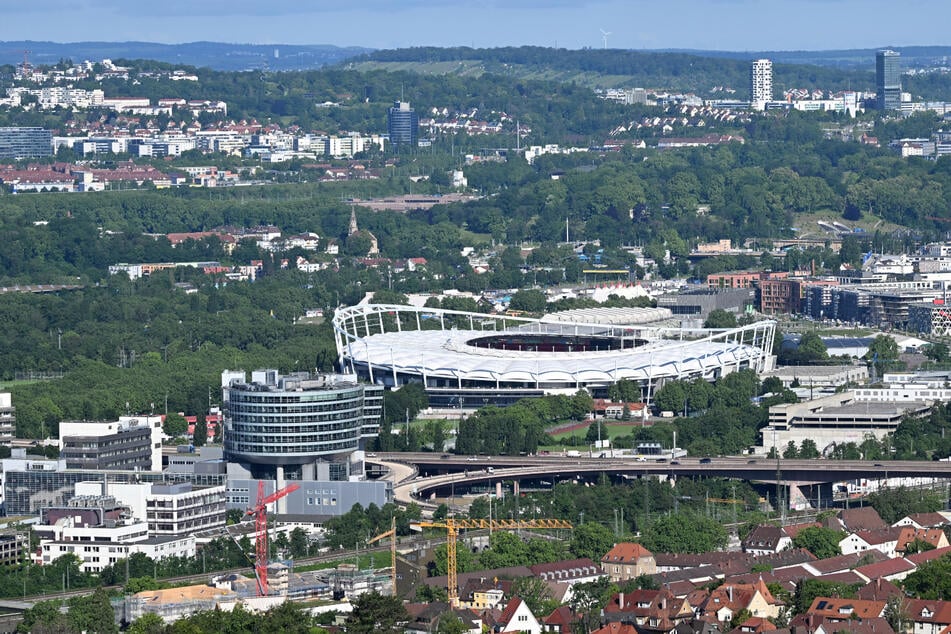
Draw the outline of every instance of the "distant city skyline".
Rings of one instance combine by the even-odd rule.
[[[935,0],[825,0],[668,0],[664,2],[637,0],[478,0],[467,4],[442,0],[364,0],[360,5],[320,0],[305,2],[285,0],[208,0],[198,3],[174,0],[157,3],[131,3],[121,0],[36,0],[26,3],[0,0],[5,15],[0,40],[83,41],[138,41],[168,43],[203,41],[263,44],[326,44],[384,49],[417,46],[460,46],[487,47],[531,45],[576,49],[593,48],[654,49],[693,49],[735,51],[773,51],[875,48],[947,44],[946,26],[951,20],[951,3]]]

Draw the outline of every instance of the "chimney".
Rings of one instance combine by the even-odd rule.
[[[619,591],[618,596],[618,604],[620,609],[623,609],[624,605],[624,593]]]
[[[728,587],[728,593],[729,599],[732,604],[733,600],[733,586],[731,585],[729,586]]]

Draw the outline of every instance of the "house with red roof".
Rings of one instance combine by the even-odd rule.
[[[857,530],[849,534],[838,543],[842,554],[863,553],[869,550],[876,549],[889,557],[895,557],[898,540],[902,529],[891,527],[872,530]]]
[[[816,597],[806,613],[819,616],[833,623],[838,623],[882,617],[886,606],[886,601],[872,601],[850,598]]]
[[[686,599],[675,597],[668,589],[654,590],[639,589],[629,592],[620,592],[613,596],[602,610],[604,620],[636,623],[642,632],[645,630],[663,632],[669,632],[679,624],[691,620],[694,615],[693,609]]]
[[[630,580],[642,575],[651,575],[657,572],[656,561],[653,554],[640,544],[625,542],[614,545],[611,550],[601,558],[601,568],[607,574],[613,582]]]
[[[897,553],[905,554],[916,542],[927,544],[935,548],[944,548],[950,545],[945,532],[939,528],[917,528],[910,526],[903,526],[901,528],[895,549]]]
[[[782,527],[769,524],[762,524],[755,527],[743,541],[742,546],[744,552],[756,555],[762,555],[775,553],[788,549],[792,544],[792,540]]]
[[[609,622],[604,626],[593,631],[592,634],[640,634],[635,626],[629,623],[613,622]]]
[[[764,632],[776,630],[777,628],[773,623],[766,619],[761,617],[753,617],[741,623],[738,627],[731,630],[729,634],[760,634]]]
[[[575,626],[579,621],[579,619],[568,605],[561,605],[550,614],[543,619],[543,624],[544,632],[555,634],[572,634]]]
[[[494,629],[499,634],[509,633],[534,634],[541,634],[542,630],[542,625],[534,615],[525,602],[520,597],[514,597],[508,603],[502,613]]]
[[[853,571],[872,581],[879,579],[885,579],[889,581],[900,581],[916,570],[916,566],[905,558],[897,557],[883,561],[869,564],[857,568]]]
[[[941,528],[951,523],[945,514],[937,512],[929,513],[916,513],[910,514],[898,520],[892,526],[910,526],[916,528]]]
[[[699,603],[692,604],[694,609],[703,619],[722,623],[731,621],[735,615],[745,610],[755,617],[769,618],[778,616],[783,604],[775,598],[760,577],[755,583],[749,584],[727,582],[714,589],[709,591],[705,597],[700,593],[692,595],[691,602],[699,599]]]
[[[861,530],[870,531],[882,529],[887,527],[887,525],[874,508],[869,506],[842,510],[837,514],[836,518],[842,529],[851,532]]]
[[[902,606],[902,610],[904,617],[913,622],[913,634],[939,634],[951,628],[951,602],[938,600],[905,599]]]

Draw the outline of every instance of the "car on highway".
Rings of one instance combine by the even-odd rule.
[[[704,458],[701,458],[699,461],[700,464],[708,464],[712,462],[712,459],[708,457]]]
[[[475,456],[469,456],[467,459],[467,461],[476,461],[479,459]]]
[[[666,463],[668,459],[664,458],[657,458],[655,462],[662,463]]]
[[[443,454],[439,457],[442,459],[449,459],[452,457],[451,454]]]

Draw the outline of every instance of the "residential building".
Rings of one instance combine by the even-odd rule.
[[[903,529],[895,527],[889,527],[872,531],[856,531],[848,535],[839,542],[840,551],[844,554],[861,553],[871,549],[876,549],[889,557],[895,557],[898,540]]]
[[[19,159],[52,156],[52,135],[50,131],[39,127],[0,127],[0,159]]]
[[[912,634],[939,634],[947,631],[951,625],[951,602],[939,600],[907,599],[903,600],[903,615],[913,623]]]
[[[12,395],[8,392],[0,392],[0,445],[10,446],[15,435],[15,426],[16,421],[15,414],[15,408],[12,404]]]
[[[767,102],[771,101],[773,97],[773,83],[772,62],[768,59],[759,59],[752,62],[750,72],[750,83],[751,107],[755,110],[765,110]]]
[[[949,542],[943,529],[937,528],[914,528],[910,526],[901,526],[894,552],[904,555],[915,542],[927,544],[934,549],[949,547]]]
[[[640,629],[647,630],[669,632],[679,624],[693,618],[695,612],[684,598],[677,598],[668,589],[654,590],[639,589],[627,593],[621,592],[613,596],[603,608],[604,620],[608,622],[622,622],[636,624]]]
[[[878,108],[885,111],[895,111],[901,109],[901,82],[900,53],[888,49],[876,52],[876,92]]]
[[[601,568],[610,578],[612,582],[624,581],[636,578],[642,575],[651,575],[657,573],[657,566],[653,554],[639,543],[622,542],[614,545],[601,559]]]
[[[858,599],[823,597],[816,597],[807,612],[807,613],[823,617],[832,623],[839,623],[883,617],[886,605],[885,601],[870,601]],[[829,631],[836,631],[836,628],[829,628]]]
[[[792,546],[792,540],[782,527],[778,527],[770,524],[762,524],[755,527],[743,541],[742,546],[744,552],[756,555],[762,555],[780,552]]]
[[[896,521],[892,526],[909,526],[917,529],[932,528],[942,528],[951,523],[945,514],[946,512],[934,512],[932,513],[912,513]]]
[[[512,633],[527,634],[541,634],[542,630],[541,624],[524,601],[518,597],[513,597],[506,606],[496,624],[497,630],[500,634]]]
[[[586,558],[569,560],[538,564],[533,565],[529,567],[533,575],[547,582],[563,583],[571,585],[596,581],[606,574],[593,560]]]
[[[711,590],[701,590],[688,596],[688,600],[698,614],[707,620],[714,620],[721,623],[731,621],[736,615],[745,610],[755,617],[769,618],[778,616],[781,605],[773,596],[761,578],[756,583],[750,584],[727,582]]]
[[[408,102],[398,101],[388,110],[388,133],[390,142],[398,153],[408,147],[412,148],[417,144],[419,125],[418,115]]]
[[[348,455],[361,447],[363,439],[377,436],[382,412],[382,386],[361,384],[344,375],[313,375],[302,373],[282,376],[275,370],[255,370],[248,381],[245,371],[226,371],[222,373],[224,424],[224,460],[245,465],[255,477],[276,477],[280,483],[286,475],[293,475],[294,479],[315,480],[319,462],[330,463],[329,480],[346,480],[350,477]]]

